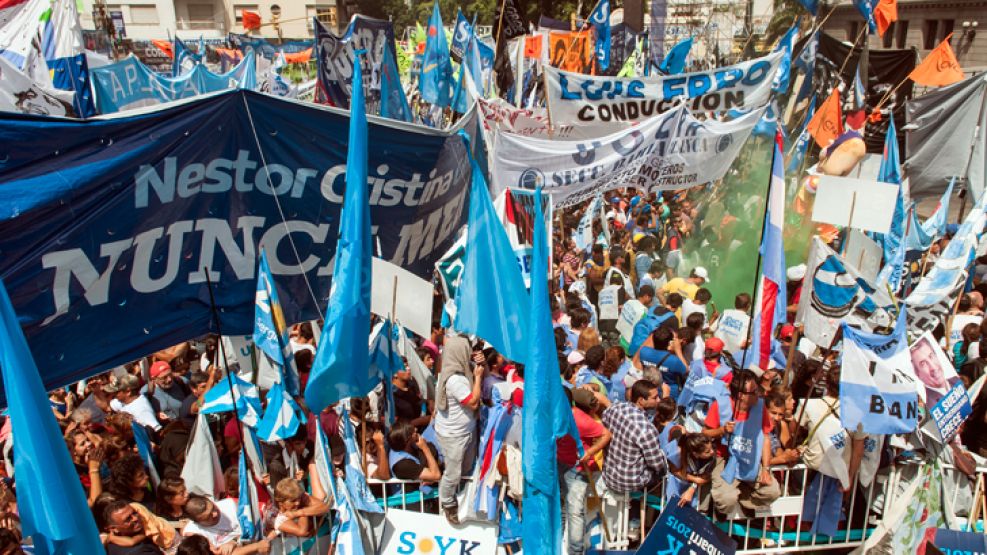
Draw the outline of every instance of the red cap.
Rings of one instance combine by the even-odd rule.
[[[718,354],[722,352],[725,346],[724,342],[720,338],[713,337],[705,341],[705,351],[708,353],[714,353]]]
[[[172,370],[168,362],[162,361],[157,361],[151,365],[150,370],[150,377],[153,379],[158,377],[165,372]]]
[[[789,324],[784,324],[780,329],[779,334],[779,338],[782,339],[789,340],[793,338],[794,333],[795,329],[793,325]]]

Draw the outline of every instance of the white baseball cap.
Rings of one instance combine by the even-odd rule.
[[[698,266],[693,269],[692,274],[693,276],[701,278],[708,283],[710,282],[708,271],[702,266]]]

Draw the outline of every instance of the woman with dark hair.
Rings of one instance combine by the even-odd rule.
[[[169,477],[163,479],[158,486],[156,494],[156,514],[172,522],[179,522],[184,516],[184,507],[190,497],[184,481],[180,478]]]
[[[155,500],[150,496],[149,477],[145,469],[143,462],[137,454],[131,454],[123,457],[112,464],[110,468],[110,477],[105,487],[106,491],[118,498],[126,501],[139,503],[153,513],[155,509]]]
[[[680,437],[677,443],[678,448],[668,456],[669,470],[669,480],[666,492],[666,500],[670,500],[674,495],[679,497],[679,507],[690,503],[694,508],[698,507],[699,498],[696,494],[699,488],[710,483],[712,471],[716,463],[715,451],[712,446],[712,440],[701,433],[686,433]]]

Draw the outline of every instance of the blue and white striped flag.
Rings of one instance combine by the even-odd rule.
[[[259,504],[256,488],[246,464],[245,452],[241,449],[239,456],[238,476],[239,480],[239,494],[237,504],[237,518],[241,528],[241,538],[251,540],[258,539],[261,533]]]
[[[153,486],[157,488],[160,482],[160,478],[155,465],[153,457],[150,439],[145,428],[136,422],[132,421],[131,423],[134,437],[140,458],[144,463]]]
[[[349,499],[349,495],[345,487],[337,488],[337,480],[333,470],[332,457],[327,440],[321,426],[317,426],[317,434],[314,458],[317,476],[325,491],[330,494],[335,505],[336,517],[334,524],[333,536],[336,543],[336,551],[341,555],[365,555],[365,550],[363,544],[359,516],[353,509]]]
[[[231,373],[228,380],[222,379],[204,395],[200,413],[207,414],[226,412],[231,412],[235,409],[240,420],[244,424],[251,427],[257,426],[261,416],[261,404],[259,394],[256,386],[239,378],[236,374]],[[233,381],[233,392],[230,387],[230,381]]]
[[[268,443],[290,438],[294,435],[300,425],[305,419],[299,407],[285,390],[283,384],[274,384],[267,394],[267,405],[263,417],[257,427],[257,432],[260,439]]]
[[[346,449],[346,458],[345,481],[350,500],[354,508],[361,511],[377,513],[383,513],[383,509],[378,504],[366,481],[362,468],[360,451],[358,448],[352,423],[349,417],[349,412],[344,407],[342,411],[340,424],[342,428],[344,442]]]
[[[263,249],[259,257],[256,293],[253,340],[259,351],[265,355],[280,371],[280,380],[284,385],[286,390],[293,396],[299,395],[299,382],[292,352],[290,347],[286,322],[278,296],[276,285],[270,270],[265,251]]]

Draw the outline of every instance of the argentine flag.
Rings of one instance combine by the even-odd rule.
[[[280,381],[291,395],[299,395],[299,383],[288,338],[285,318],[279,300],[275,283],[266,256],[266,252],[262,249],[258,265],[258,276],[255,297],[255,310],[253,340],[259,350],[280,372]]]
[[[239,418],[246,426],[256,427],[260,419],[261,405],[259,394],[256,386],[239,378],[236,374],[231,373],[228,379],[221,380],[206,393],[203,398],[203,404],[199,412],[203,414],[209,414],[236,411]],[[232,392],[230,386],[231,381],[233,385]]]
[[[267,405],[263,417],[257,427],[257,433],[261,440],[270,443],[290,438],[294,435],[300,424],[306,420],[298,406],[285,390],[283,384],[275,384],[269,391],[267,395]]]

